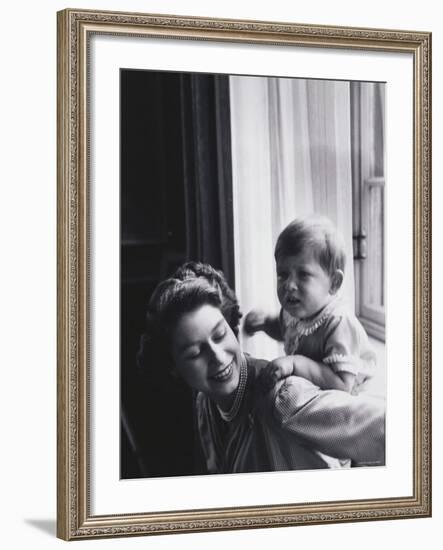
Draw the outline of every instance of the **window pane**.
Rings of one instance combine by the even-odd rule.
[[[384,236],[384,218],[383,214],[384,208],[384,184],[383,180],[378,179],[368,182],[368,248],[366,268],[367,270],[367,304],[381,309],[384,305]]]

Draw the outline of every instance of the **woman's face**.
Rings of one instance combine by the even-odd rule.
[[[177,371],[189,386],[196,390],[204,393],[222,407],[229,408],[239,383],[240,358],[241,356],[238,341],[219,309],[209,304],[205,304],[190,312],[184,314],[178,319],[172,334],[172,351]]]

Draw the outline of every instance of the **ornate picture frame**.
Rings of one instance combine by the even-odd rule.
[[[58,536],[66,540],[135,535],[146,535],[405,518],[431,516],[431,70],[431,33],[425,32],[319,26],[288,23],[227,20],[190,17],[68,9],[58,13],[58,159],[57,167],[58,219],[58,383],[57,396],[58,418],[57,524]],[[337,51],[351,52],[355,56],[375,53],[381,57],[399,54],[408,57],[412,70],[412,189],[408,187],[411,198],[412,233],[405,236],[412,260],[410,264],[412,291],[410,296],[412,325],[410,337],[411,429],[412,448],[409,472],[410,492],[389,497],[317,500],[306,502],[270,501],[266,496],[250,505],[198,507],[174,506],[167,508],[106,513],[93,510],[92,480],[95,474],[91,458],[91,443],[96,428],[93,387],[95,383],[92,368],[94,322],[98,321],[92,309],[91,263],[97,250],[90,242],[95,229],[94,218],[97,206],[91,186],[92,176],[91,151],[95,146],[91,118],[91,83],[97,67],[91,60],[91,43],[95,36],[142,41],[146,39],[162,44],[165,40],[180,40],[202,45],[246,45],[254,47],[313,49],[320,52]],[[157,480],[160,492],[162,480]]]

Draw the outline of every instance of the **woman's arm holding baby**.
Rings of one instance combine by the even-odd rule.
[[[319,451],[337,458],[350,458],[358,465],[383,465],[385,458],[385,400],[365,394],[355,396],[343,391],[331,390],[321,390],[306,379],[294,376],[290,376],[276,384],[271,391],[266,394],[265,401],[271,407],[272,415],[279,425],[289,434],[301,439]]]

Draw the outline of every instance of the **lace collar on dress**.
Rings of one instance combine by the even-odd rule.
[[[300,336],[306,336],[313,333],[330,317],[331,313],[337,306],[340,300],[340,297],[336,297],[331,300],[331,302],[322,309],[315,315],[308,319],[300,319],[293,317],[289,317],[287,324],[288,328],[294,329],[298,334]]]

